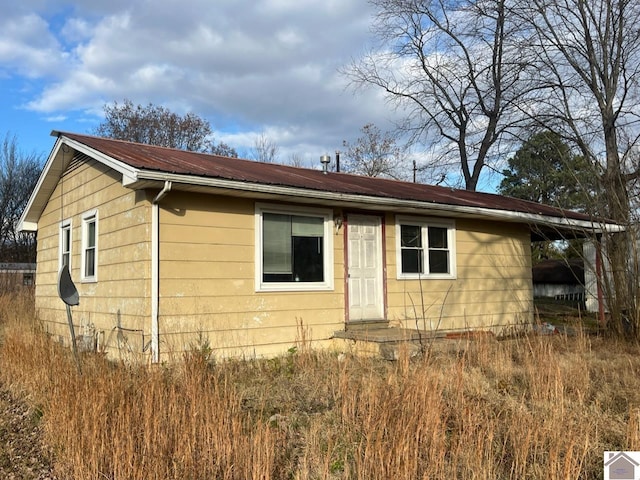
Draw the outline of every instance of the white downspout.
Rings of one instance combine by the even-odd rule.
[[[170,191],[173,184],[169,181],[165,181],[163,188],[152,201],[152,227],[151,246],[152,250],[151,269],[151,298],[152,302],[151,309],[151,359],[152,363],[159,363],[159,288],[160,286],[159,275],[159,203]]]

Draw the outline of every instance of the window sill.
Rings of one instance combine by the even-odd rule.
[[[334,290],[333,284],[324,283],[290,282],[292,283],[262,283],[256,286],[256,292],[299,292],[322,291],[330,291]]]
[[[397,280],[454,280],[458,277],[454,274],[401,274],[396,277]]]

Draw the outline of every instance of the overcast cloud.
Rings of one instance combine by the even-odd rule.
[[[191,111],[209,120],[217,138],[246,153],[256,136],[263,132],[280,146],[280,161],[295,153],[311,163],[321,155],[340,148],[343,140],[355,140],[364,124],[372,122],[384,130],[391,128],[392,113],[379,91],[353,92],[338,69],[365,51],[370,40],[371,10],[365,0],[262,0],[246,2],[227,0],[83,0],[79,6],[64,1],[21,0],[6,8],[0,21],[0,77],[6,97],[3,102],[6,117],[17,111],[16,118],[32,118],[33,126],[48,120],[48,128],[88,133],[100,122],[103,104],[127,98],[139,104],[153,103],[163,105],[182,114]],[[7,118],[3,118],[4,128],[15,132]]]

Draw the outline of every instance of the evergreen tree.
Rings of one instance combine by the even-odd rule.
[[[504,195],[578,211],[591,211],[597,189],[597,178],[594,174],[594,167],[583,157],[572,153],[569,147],[556,133],[545,131],[536,134],[523,143],[514,156],[508,160],[508,169],[503,170],[504,177],[499,186],[499,192]]]
[[[508,169],[503,170],[504,177],[499,186],[499,192],[504,195],[550,205],[561,208],[587,212],[592,211],[597,189],[597,175],[594,175],[593,166],[581,156],[574,154],[566,143],[554,132],[544,131],[534,135],[522,144],[521,148],[508,161]],[[547,258],[567,258],[576,256],[576,252],[582,252],[581,240],[572,240],[562,243],[547,241],[534,243],[532,248],[533,262],[536,263]]]

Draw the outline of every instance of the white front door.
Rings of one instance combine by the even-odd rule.
[[[349,215],[347,223],[347,252],[348,264],[347,268],[349,309],[349,321],[356,321],[380,319],[384,319],[383,280],[382,242],[381,218],[376,216],[354,215]]]

